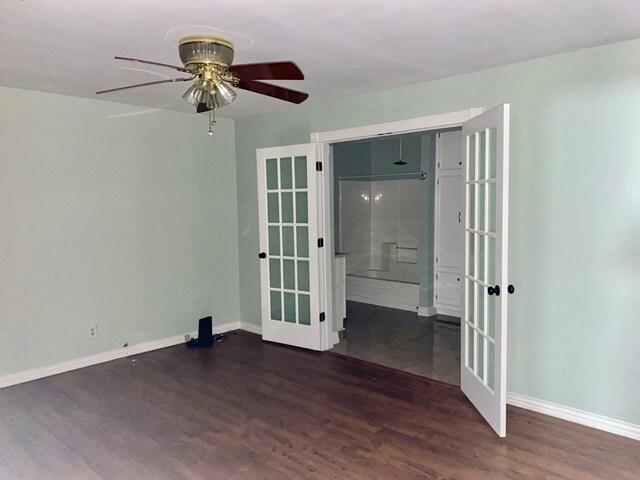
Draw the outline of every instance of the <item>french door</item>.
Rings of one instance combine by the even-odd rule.
[[[262,317],[262,335],[265,340],[321,351],[319,259],[318,218],[318,174],[316,170],[317,144],[304,144],[281,147],[257,149],[260,244],[260,262]]]
[[[513,292],[513,287],[508,284],[508,203],[509,157],[509,104],[504,104],[471,119],[463,124],[463,168],[465,183],[465,279],[463,291],[463,316],[461,342],[461,389],[501,438],[506,435],[507,296]]]
[[[508,257],[509,104],[505,104],[469,119],[462,124],[464,199],[463,219],[465,242],[464,272],[462,293],[463,319],[461,327],[461,389],[500,436],[506,436],[507,296],[514,291],[508,283]],[[330,224],[323,202],[329,187],[320,185],[321,174],[316,171],[319,146],[315,143],[257,150],[262,318],[262,333],[265,340],[321,351],[324,341],[320,322],[325,319],[322,306],[329,287],[323,286],[330,276],[324,266],[330,260],[320,254],[322,247],[319,236],[320,217]]]

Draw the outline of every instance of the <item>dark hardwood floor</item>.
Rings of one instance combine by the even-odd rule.
[[[303,351],[264,343],[256,335],[240,332],[209,350],[192,350],[179,346],[128,358],[0,390],[0,480],[8,479],[363,479],[499,479],[503,478],[602,479],[640,479],[640,443],[524,410],[508,408],[508,438],[500,440],[473,409],[458,388],[333,355]]]

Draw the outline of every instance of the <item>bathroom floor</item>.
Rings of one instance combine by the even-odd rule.
[[[460,385],[460,327],[458,318],[446,316],[420,317],[413,312],[348,301],[344,338],[330,351],[340,354],[457,385]]]

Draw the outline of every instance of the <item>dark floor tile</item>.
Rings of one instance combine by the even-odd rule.
[[[455,317],[447,317],[439,321],[439,317],[420,317],[411,312],[355,302],[347,302],[347,318],[345,322],[345,338],[331,351],[341,354],[404,371],[458,385],[460,381],[460,329]]]

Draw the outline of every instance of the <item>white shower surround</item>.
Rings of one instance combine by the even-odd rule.
[[[420,236],[420,191],[424,183],[417,179],[363,180],[340,180],[340,252],[347,252],[347,269],[346,291],[347,299],[372,304],[415,311],[419,304],[419,267],[417,255]],[[411,257],[414,250],[415,263],[404,263],[397,253],[406,259]]]
[[[409,283],[379,278],[368,278],[363,276],[353,275],[346,275],[346,296],[347,300],[410,311],[417,312],[419,303],[419,285],[415,283]]]

